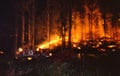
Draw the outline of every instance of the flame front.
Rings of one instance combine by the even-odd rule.
[[[62,44],[59,42],[63,39],[59,38],[59,36],[57,36],[57,38],[56,36],[54,40],[47,41],[49,42],[45,42],[37,47],[41,48],[40,49],[53,48],[54,45],[54,47],[58,45],[58,44]]]
[[[91,38],[95,40],[95,39],[99,39],[103,37],[113,38],[117,40],[119,40],[120,38],[118,35],[120,33],[118,25],[120,24],[120,21],[118,20],[115,27],[112,27],[112,20],[111,22],[112,14],[110,13],[106,13],[106,21],[104,21],[103,15],[100,11],[100,8],[96,7],[94,9],[92,12],[93,13],[90,13],[91,11],[87,5],[86,3],[84,6],[85,13],[84,11],[84,17],[81,17],[80,11],[76,11],[74,8],[70,11],[72,11],[71,18],[72,16],[71,25],[72,23],[71,35],[71,43],[78,43],[82,40],[90,40]],[[46,19],[40,22],[40,25],[38,21],[38,31],[37,35],[39,40],[42,39],[43,36],[39,36],[40,34],[44,34],[42,33],[40,33],[42,29],[40,28],[44,27],[41,25],[43,25],[47,28],[45,29],[42,30],[47,30],[45,32],[46,34],[45,41],[40,42],[40,45],[39,43],[38,48],[42,49],[49,48],[53,48],[59,45],[62,45],[62,39],[63,39],[62,35],[64,35],[65,43],[66,44],[69,40],[69,15],[68,17],[69,12],[66,12],[67,8],[61,9],[57,9],[60,8],[59,5],[57,5],[56,8],[52,8],[53,10],[53,11],[49,9],[50,10],[46,10],[46,11],[48,15],[44,15]],[[48,5],[53,5],[58,3],[53,2],[55,3],[49,2],[52,3]],[[39,19],[37,20],[40,21]],[[106,30],[105,28],[106,25]],[[61,15],[62,13],[62,17]],[[51,11],[53,12],[50,12]]]
[[[73,17],[72,20],[73,21],[72,26],[71,35],[72,33],[71,38],[71,42],[74,43],[78,43],[81,41],[79,40],[84,40],[89,39],[89,26],[88,28],[89,23],[88,16],[86,15],[84,20],[85,22],[86,23],[82,23],[81,21],[79,12],[73,12],[72,17]],[[57,31],[58,35],[55,34],[54,36],[54,34],[50,36],[52,37],[48,38],[47,38],[45,42],[42,43],[44,44],[40,44],[39,43],[38,48],[43,49],[49,48],[53,48],[59,45],[62,45],[62,38],[59,34],[59,31]],[[92,27],[93,38],[99,38],[104,36],[104,31],[102,19],[100,16],[98,17],[98,21],[97,24],[98,22],[97,26],[93,20],[94,23]],[[68,40],[68,29],[65,34],[65,41],[67,44]],[[99,10],[96,10],[95,13],[97,13],[99,15],[100,15],[100,14]],[[56,31],[57,27],[56,29],[52,29],[52,31]],[[57,26],[57,24],[56,24],[52,26]]]

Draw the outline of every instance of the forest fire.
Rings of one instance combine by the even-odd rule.
[[[58,38],[60,37],[58,36],[55,38],[54,36],[54,40],[51,40],[42,44],[38,46],[38,48],[43,49],[49,49],[47,48],[52,49],[57,46],[62,45],[62,38]],[[78,43],[79,41],[79,37],[73,37],[71,42],[74,43]],[[68,41],[68,37],[65,37],[66,44]],[[74,46],[74,45],[73,44],[73,46]]]
[[[74,48],[78,48],[79,50],[83,47],[78,46],[78,44],[82,44],[85,46],[89,46],[92,48],[99,48],[104,42],[105,41],[109,42],[113,41],[115,42],[120,40],[119,33],[120,35],[120,26],[119,28],[120,22],[119,13],[115,13],[115,14],[108,9],[106,9],[109,7],[103,4],[100,4],[101,0],[100,2],[97,0],[93,0],[89,1],[89,0],[82,1],[76,0],[72,2],[74,3],[71,2],[72,0],[69,2],[62,0],[58,0],[54,1],[46,0],[44,7],[40,10],[37,6],[38,5],[34,5],[33,2],[29,3],[27,7],[27,3],[25,3],[26,5],[23,4],[22,3],[20,7],[24,7],[20,10],[17,10],[22,12],[22,17],[20,17],[21,21],[22,27],[19,27],[23,30],[17,32],[20,32],[22,36],[20,36],[21,38],[20,37],[21,42],[19,42],[22,49],[36,49],[37,46],[37,51],[40,49],[53,49],[58,46],[61,46],[66,47],[70,46]],[[27,10],[31,10],[29,8],[27,8],[30,6],[34,6],[33,7],[31,12]],[[103,10],[103,5],[107,8],[105,8]],[[109,46],[109,48],[112,48],[114,46]],[[39,11],[40,13],[40,14],[38,13]],[[20,11],[23,10],[25,11]]]
[[[96,18],[92,20],[94,21],[92,22],[93,24],[92,28],[91,32],[92,30],[92,34],[90,37],[89,34],[90,36],[89,32],[90,34],[90,29],[88,25],[90,25],[89,22],[88,16],[86,14],[85,18],[82,20],[80,17],[80,13],[78,12],[73,11],[72,18],[73,23],[72,24],[71,37],[71,41],[72,43],[77,43],[77,44],[82,40],[88,40],[92,38],[95,39],[101,38],[105,36],[103,24],[103,20],[100,15],[101,15],[99,10],[97,8],[94,13],[96,14],[96,13],[98,14],[97,21],[96,20]],[[37,47],[41,49],[50,48],[54,48],[55,46],[62,45],[62,37],[59,35],[56,36],[55,34],[55,37],[53,33],[50,38],[47,38],[45,42],[42,42],[44,43],[40,45]],[[69,38],[69,30],[66,30],[65,32],[65,36],[64,38],[66,43],[68,42]],[[52,30],[52,31],[56,31],[57,28],[53,29]],[[58,35],[60,32],[61,31],[57,31]],[[57,24],[56,24],[52,26],[57,26]],[[86,22],[84,23],[83,24],[83,20]],[[77,46],[74,44],[73,47]],[[67,24],[66,27],[68,26]],[[94,22],[96,21],[96,23]],[[67,21],[66,23],[68,23]],[[64,30],[63,31],[64,33]]]
[[[17,26],[15,39],[17,44],[15,49],[16,54],[15,55],[15,67],[13,66],[11,67],[16,68],[11,72],[15,72],[15,75],[20,76],[28,76],[30,75],[35,76],[33,75],[40,76],[75,76],[80,76],[84,75],[85,76],[89,75],[91,76],[95,75],[106,76],[106,75],[113,76],[119,74],[119,70],[120,62],[119,60],[120,56],[120,35],[119,37],[120,31],[120,14],[119,7],[118,9],[119,4],[117,0],[17,0],[17,5],[16,9],[17,15],[16,23]],[[14,64],[14,62],[11,62],[10,65]],[[112,2],[114,2],[118,3],[117,5]],[[19,49],[17,48],[20,47]]]
[[[113,29],[115,29],[111,27],[112,23],[108,21],[107,23],[105,22],[104,21],[102,17],[102,13],[101,13],[99,8],[95,8],[92,12],[91,19],[90,16],[90,10],[87,5],[84,5],[84,11],[85,9],[84,16],[82,19],[80,12],[73,10],[72,11],[72,20],[71,25],[72,23],[71,27],[72,25],[71,32],[71,42],[74,43],[78,43],[83,40],[85,41],[88,40],[92,40],[90,39],[94,40],[99,39],[103,37],[107,37],[112,38],[113,36],[112,31],[109,30]],[[53,25],[47,25],[48,27],[46,29],[49,35],[48,36],[46,39],[47,40],[42,42],[44,43],[40,45],[37,47],[41,49],[48,48],[52,48],[59,45],[62,45],[62,39],[64,39],[66,44],[69,40],[69,20],[66,20],[66,25],[63,25],[62,22],[56,23],[55,22],[55,18],[56,20],[57,16],[56,14],[53,18],[52,16],[52,20],[51,24]],[[107,29],[104,29],[104,25],[105,23],[109,25],[105,25],[107,26]],[[52,27],[51,26],[55,28],[53,29],[47,30]],[[112,16],[108,14],[107,17]],[[46,20],[48,20],[48,24],[50,24],[49,21],[49,19]],[[55,32],[57,32],[55,33],[51,33],[52,31]],[[55,12],[58,13],[59,16],[59,12],[55,11]],[[61,29],[61,31],[58,29],[62,28],[64,29]],[[72,46],[75,47],[75,44]],[[67,19],[70,17],[66,17]],[[41,32],[43,31],[39,31],[37,32]],[[57,33],[57,35],[57,36],[56,38],[56,34]],[[59,26],[60,28],[57,27]],[[41,28],[40,26],[39,28]],[[52,36],[52,40],[51,38]]]

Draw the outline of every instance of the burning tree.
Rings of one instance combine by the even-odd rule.
[[[46,0],[41,0],[43,1],[36,0],[33,0],[29,1],[20,1],[19,5],[19,9],[21,7],[23,8],[18,10],[19,11],[21,15],[19,16],[20,24],[23,26],[19,26],[22,31],[18,31],[19,34],[21,34],[22,38],[21,39],[19,35],[19,39],[21,42],[19,41],[23,47],[23,43],[25,45],[33,46],[37,47],[41,49],[48,48],[53,48],[59,45],[63,47],[69,47],[69,49],[74,43],[77,44],[82,40],[92,40],[104,37],[111,37],[111,33],[110,33],[113,26],[117,25],[116,27],[118,27],[119,23],[118,19],[120,19],[115,17],[119,16],[119,13],[116,13],[120,11],[118,10],[115,12],[109,10],[113,10],[114,7],[113,7],[112,5],[110,9],[109,7],[109,3],[106,2],[108,1],[98,0],[69,0],[71,1],[63,0],[52,0],[54,1]],[[119,32],[117,29],[116,33]],[[118,7],[115,7],[115,8],[119,9],[118,8]],[[115,32],[115,28],[114,29],[114,34]],[[32,10],[30,9],[31,7],[32,9]],[[33,3],[34,1],[34,5]],[[26,45],[25,43],[26,41]]]

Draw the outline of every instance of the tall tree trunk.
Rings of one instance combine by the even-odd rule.
[[[105,37],[106,39],[107,28],[106,24],[106,20],[105,13],[103,13],[103,20],[104,24],[103,22],[104,30]]]
[[[31,23],[30,25],[30,19],[28,19],[28,46],[32,45],[31,44],[31,25],[30,27]]]
[[[61,10],[60,15],[61,19],[60,17],[61,23],[61,28],[62,32],[61,30],[62,42],[62,50],[66,47],[65,42],[66,30],[66,21],[65,17],[66,19],[65,12],[66,14],[64,1],[60,1],[60,8]]]
[[[81,29],[82,27],[81,32],[81,42],[83,39],[83,35],[84,23],[83,18],[81,16],[82,21],[81,19]]]
[[[24,40],[25,36],[25,22],[24,11],[22,13],[22,37],[21,35],[22,39],[22,43],[20,44],[22,44],[22,48],[24,48],[24,42],[25,38]]]
[[[72,3],[71,2],[73,1],[70,0],[69,3],[69,33],[68,38],[69,36],[68,43],[68,47],[71,48],[71,35],[72,23]]]
[[[34,48],[35,40],[35,2],[33,0],[32,9],[32,44],[31,48]]]
[[[15,37],[14,50],[14,55],[13,53],[14,57],[15,57],[17,49],[18,43],[18,25],[17,27],[18,23],[18,14],[16,17],[16,21],[15,26],[16,24],[15,29]]]

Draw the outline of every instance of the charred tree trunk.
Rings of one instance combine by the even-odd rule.
[[[60,12],[60,16],[61,28],[60,27],[61,31],[60,31],[62,38],[62,50],[66,47],[65,42],[66,44],[65,40],[66,34],[66,17],[65,13],[66,13],[65,9],[66,9],[64,1],[60,1],[60,7],[61,11]]]
[[[24,11],[22,14],[22,37],[21,35],[22,39],[22,43],[21,44],[23,49],[24,47],[24,42],[25,38],[24,40],[25,36],[24,34],[25,30],[25,22]]]
[[[69,29],[68,42],[68,47],[71,48],[71,35],[72,23],[72,1],[70,0],[69,3]]]
[[[33,0],[32,9],[32,28],[31,26],[32,30],[32,35],[31,36],[32,44],[31,48],[34,48],[35,42],[35,2]]]
[[[81,17],[81,29],[82,27],[81,32],[81,42],[84,38],[83,35],[84,23],[83,17]]]
[[[107,30],[106,21],[106,16],[104,12],[103,15],[103,23],[104,29],[105,39],[106,37]]]

